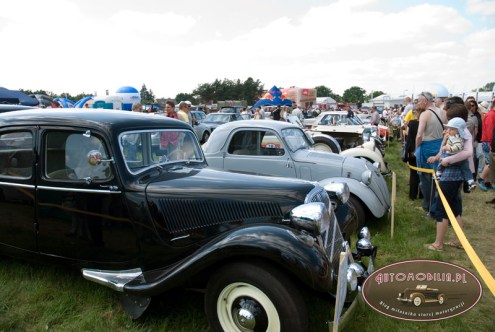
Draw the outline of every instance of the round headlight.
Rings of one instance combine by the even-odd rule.
[[[357,277],[359,278],[363,276],[366,271],[365,270],[362,266],[356,263],[350,263],[348,269],[351,269],[355,271]]]
[[[361,181],[366,185],[370,185],[371,183],[372,175],[372,171],[370,170],[366,170],[362,172],[361,177]]]
[[[359,239],[356,246],[357,248],[358,253],[362,255],[363,256],[371,256],[373,252],[373,246],[370,240],[365,238],[360,238],[362,239]]]
[[[347,202],[349,198],[350,194],[350,190],[346,182],[332,182],[325,185],[324,188],[329,194],[330,198],[334,198],[335,197],[339,202],[343,204]]]
[[[355,291],[357,287],[358,281],[357,276],[355,270],[349,267],[347,270],[347,276],[348,290],[351,291]]]
[[[306,230],[314,234],[320,234],[324,230],[328,229],[330,225],[330,214],[328,209],[323,203],[319,202],[315,202],[313,203],[309,203],[298,206],[293,209],[290,214],[290,218],[291,222],[296,228]]]
[[[362,227],[359,232],[358,235],[358,239],[360,239],[364,238],[370,240],[371,236],[370,237],[370,232],[368,228],[369,227]]]

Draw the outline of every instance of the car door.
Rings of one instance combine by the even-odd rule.
[[[296,171],[292,160],[288,150],[284,146],[282,139],[278,136],[276,132],[268,129],[247,129],[240,129],[231,134],[229,143],[226,146],[228,147],[224,159],[224,170],[228,171],[252,174],[285,177],[296,177]]]
[[[34,165],[35,157],[34,153],[35,149],[35,129],[25,128],[11,129],[4,131],[0,131],[0,244],[5,245],[4,249],[8,248],[12,249],[16,248],[36,252],[36,246],[34,226],[35,218],[35,186]]]
[[[112,161],[95,162],[94,155],[100,153],[103,160],[110,160],[109,146],[100,135],[87,131],[53,128],[41,128],[41,136],[39,176],[37,189],[38,197],[38,213],[37,217],[38,245],[39,251],[44,254],[78,260],[98,262],[126,262],[136,256],[137,246],[132,225],[128,218],[115,166]]]

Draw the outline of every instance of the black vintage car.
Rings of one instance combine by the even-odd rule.
[[[205,308],[211,326],[217,331],[266,331],[307,331],[308,315],[302,293],[309,290],[321,294],[340,294],[336,307],[353,299],[358,292],[357,284],[369,274],[360,258],[375,254],[367,232],[363,230],[357,253],[352,254],[340,231],[326,191],[317,184],[300,180],[262,177],[209,170],[191,126],[177,120],[130,112],[92,109],[52,110],[44,109],[0,113],[0,253],[16,257],[53,260],[77,266],[85,278],[120,292],[124,309],[132,318],[138,318],[148,306],[152,297],[176,287],[186,286],[205,290]],[[159,148],[153,147],[152,140],[159,135]]]

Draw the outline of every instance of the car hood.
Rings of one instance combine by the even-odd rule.
[[[312,183],[295,179],[264,177],[218,171],[206,168],[177,167],[161,174],[148,183],[146,187],[146,197],[156,229],[163,241],[181,235],[196,236],[198,240],[205,238],[211,232],[221,232],[246,223],[259,222],[282,222],[294,207],[304,203],[307,194],[316,186]]]
[[[331,176],[342,176],[342,167],[347,157],[337,154],[329,152],[322,151],[311,149],[302,149],[296,151],[293,155],[293,160],[299,163],[308,163],[313,164],[312,167],[317,167],[322,168],[323,172],[322,177],[323,178],[313,179],[318,181]]]
[[[337,125],[333,126],[325,125],[316,125],[318,126],[313,126],[311,130],[313,131],[322,132],[340,132],[347,133],[362,134],[365,128],[365,126],[361,125]]]

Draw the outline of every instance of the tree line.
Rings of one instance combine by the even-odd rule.
[[[244,82],[239,79],[233,80],[225,78],[224,80],[216,79],[210,83],[200,83],[191,93],[178,93],[174,98],[176,102],[188,100],[195,104],[211,104],[223,100],[243,100],[247,101],[248,105],[253,105],[261,96],[265,90],[264,86],[259,79],[255,79],[248,77]],[[317,91],[317,96],[322,97],[330,97],[338,102],[353,103],[360,103],[365,102],[385,93],[381,91],[374,91],[367,93],[365,89],[357,86],[353,86],[345,90],[342,96],[333,92],[332,89],[324,85],[314,87]],[[93,94],[81,93],[76,95],[72,95],[68,93],[57,94],[43,90],[36,90],[34,91],[19,89],[26,94],[41,94],[46,95],[52,98],[65,98],[76,101]],[[143,84],[140,90],[141,102],[144,104],[152,104],[157,103],[157,99],[154,93]],[[495,82],[490,82],[479,88],[471,90],[474,92],[479,91],[492,91],[495,84]]]

